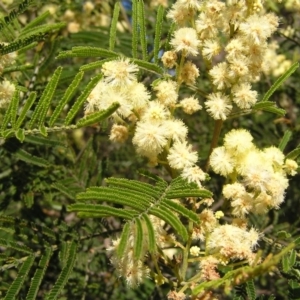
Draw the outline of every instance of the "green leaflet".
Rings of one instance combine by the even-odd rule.
[[[109,50],[113,51],[114,49],[116,39],[117,25],[120,9],[120,2],[116,2],[114,8],[113,15],[110,28],[110,32],[109,37],[110,35],[109,46]]]
[[[297,147],[297,148],[288,153],[286,156],[287,159],[296,159],[300,154],[300,147]]]
[[[150,219],[148,215],[147,214],[143,214],[142,217],[145,222],[146,228],[147,226],[148,244],[148,249],[151,254],[156,252],[156,241],[154,229]]]
[[[138,18],[137,1],[135,0],[133,1],[132,2],[132,56],[133,58],[137,58],[138,56]]]
[[[250,280],[246,282],[246,287],[247,295],[249,299],[250,300],[254,300],[256,299],[256,295],[254,281],[252,280]]]
[[[139,218],[136,218],[135,221],[135,230],[134,235],[135,233],[134,240],[134,251],[133,251],[135,260],[139,260],[141,258],[143,247],[144,238],[142,222],[141,221]]]
[[[16,295],[18,294],[24,283],[25,279],[26,279],[31,268],[33,264],[35,259],[34,255],[30,255],[24,262],[21,267],[19,271],[17,276],[13,282],[10,286],[4,298],[4,300],[8,300],[15,299]]]
[[[110,107],[105,110],[93,113],[79,120],[76,125],[78,128],[83,127],[97,123],[102,121],[106,119],[114,113],[120,106],[120,104],[118,103],[113,103]]]
[[[128,238],[129,240],[130,226],[132,226],[128,223],[126,223],[123,228],[119,243],[116,253],[118,258],[121,258],[124,254],[126,250],[127,246]]]
[[[283,137],[280,142],[278,148],[283,152],[292,135],[292,132],[290,130],[286,130]]]
[[[25,118],[27,113],[30,109],[34,102],[36,98],[36,92],[31,92],[28,98],[25,103],[24,107],[22,109],[18,119],[17,119],[15,128],[17,129],[18,128],[21,126]]]
[[[42,280],[43,279],[51,257],[53,252],[51,248],[47,247],[44,254],[43,255],[40,259],[38,267],[35,272],[31,280],[31,282],[29,290],[26,297],[26,300],[36,299],[37,294],[39,290]]]
[[[118,178],[110,177],[112,178],[107,178],[105,179],[106,183],[113,187],[125,188],[129,190],[144,194],[146,194],[150,197],[153,197],[158,198],[159,196],[160,191],[159,191],[152,185],[149,184],[144,182],[140,182],[136,180],[129,180],[125,178]]]
[[[33,27],[28,27],[24,30],[23,30],[19,36],[20,39],[25,40],[31,37],[32,36],[36,36],[43,35],[51,31],[56,31],[66,26],[66,23],[62,22],[59,22],[61,23],[40,25],[32,28]]]
[[[159,66],[153,63],[148,62],[143,60],[135,59],[130,59],[130,60],[141,68],[146,70],[147,71],[151,72],[156,74],[163,75],[164,73],[163,69]]]
[[[37,121],[39,128],[43,125],[49,106],[55,91],[62,71],[62,67],[58,67],[51,78],[42,94],[40,99],[32,115],[31,119],[29,123],[30,130]]]
[[[12,129],[16,129],[16,120],[17,112],[19,104],[20,96],[20,92],[16,89],[13,95],[11,102],[11,108],[10,112],[11,116],[11,126],[14,128]]]
[[[130,220],[134,218],[137,214],[134,211],[126,209],[121,209],[103,205],[85,204],[77,203],[68,206],[68,211],[70,211],[77,212],[79,217],[86,218],[92,218],[90,217],[100,218],[112,216]]]
[[[181,215],[186,217],[196,223],[199,223],[199,218],[197,214],[190,210],[186,208],[182,205],[175,202],[167,199],[163,199],[161,205],[166,207],[167,208],[172,210]]]
[[[90,81],[86,87],[78,98],[75,102],[71,109],[70,108],[69,112],[66,117],[65,124],[65,125],[69,125],[72,121],[75,116],[82,106],[93,89],[96,85],[101,79],[102,78],[102,74],[98,74],[90,80]]]
[[[151,207],[149,211],[150,213],[163,220],[172,226],[175,230],[183,239],[185,242],[188,238],[188,234],[186,229],[182,223],[179,220],[172,212],[161,209],[155,207]]]
[[[26,246],[24,245],[22,245],[11,240],[5,239],[0,238],[0,245],[3,247],[7,248],[11,248],[24,253],[27,254],[32,254],[32,250]]]
[[[56,300],[59,295],[61,291],[67,282],[70,276],[76,260],[77,252],[77,243],[74,241],[70,241],[72,242],[68,242],[67,261],[63,269],[49,294],[46,295],[45,299],[48,300]]]
[[[17,158],[25,162],[36,165],[42,167],[47,167],[51,164],[48,161],[42,158],[32,155],[26,151],[22,149],[18,149],[15,154]]]
[[[113,203],[120,204],[126,206],[128,206],[138,211],[142,212],[142,211],[147,209],[150,201],[146,198],[141,195],[135,195],[128,191],[117,190],[115,191],[108,188],[103,188],[96,191],[92,190],[89,189],[87,192],[83,193],[79,193],[77,196],[77,200],[88,200],[103,201],[107,201]]]
[[[84,73],[82,72],[78,72],[80,73],[77,73],[71,84],[70,84],[65,92],[63,97],[59,102],[51,116],[49,123],[51,127],[52,127],[62,111],[65,106],[71,99],[79,85],[81,80],[82,80]]]
[[[147,47],[147,35],[146,30],[145,17],[144,4],[143,0],[136,0],[137,2],[138,23],[139,25],[139,33],[141,43],[142,51],[142,56],[143,60],[147,61],[148,60]]]
[[[53,182],[51,186],[56,189],[69,198],[73,200],[75,200],[76,196],[76,194],[70,190],[70,188],[65,186],[62,184],[58,182],[55,182],[54,184]]]
[[[154,57],[154,63],[158,64],[158,57],[160,46],[161,36],[162,30],[162,26],[164,14],[164,10],[163,6],[160,5],[158,8],[156,22],[155,30],[154,47],[153,53]]]
[[[103,57],[105,58],[114,57],[116,58],[120,56],[118,53],[108,50],[101,48],[85,46],[79,46],[77,47],[73,47],[72,50],[64,51],[60,52],[58,56],[57,57],[58,59],[62,58],[77,57]]]
[[[293,72],[295,72],[298,67],[299,67],[299,63],[297,62],[296,62],[283,74],[279,77],[271,87],[266,93],[261,101],[262,102],[268,101],[268,100],[272,95],[283,83],[283,82],[291,76]]]

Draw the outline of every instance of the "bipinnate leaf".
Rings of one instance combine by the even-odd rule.
[[[196,213],[187,209],[178,202],[173,201],[173,199],[188,197],[198,197],[203,198],[212,197],[212,192],[205,190],[200,190],[195,184],[191,184],[181,178],[174,179],[169,185],[163,180],[156,176],[148,174],[146,176],[155,181],[155,185],[137,181],[120,178],[109,178],[105,180],[108,186],[98,187],[89,187],[86,192],[77,194],[77,200],[86,203],[79,203],[73,204],[68,207],[68,211],[76,211],[80,217],[102,217],[115,216],[122,217],[127,220],[131,220],[135,222],[136,218],[141,218],[143,232],[147,230],[150,236],[149,244],[154,252],[155,246],[155,242],[154,231],[148,215],[153,215],[163,220],[174,228],[176,233],[180,235],[184,240],[187,239],[187,231],[180,218],[184,217],[193,222],[198,223],[199,219]],[[109,205],[114,204],[121,205],[125,208],[115,208],[110,206],[100,205],[96,202],[104,202]],[[88,204],[87,201],[93,201],[93,204]]]

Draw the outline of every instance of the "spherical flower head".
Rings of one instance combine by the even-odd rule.
[[[215,214],[215,218],[218,220],[222,218],[223,216],[224,218],[224,214],[223,211],[216,211]]]
[[[124,92],[126,95],[126,97],[130,102],[134,111],[138,114],[140,115],[148,106],[148,105],[150,98],[150,94],[147,90],[144,84],[143,84],[139,82],[133,82],[133,83],[124,87]]]
[[[175,142],[182,142],[186,139],[188,131],[188,129],[184,122],[178,119],[171,119],[173,120],[168,120],[164,121],[162,125],[165,127],[168,138],[173,140]]]
[[[201,249],[197,246],[192,246],[190,249],[190,255],[193,256],[199,256],[200,254]]]
[[[193,166],[197,161],[198,159],[198,155],[196,151],[192,151],[192,145],[188,145],[186,141],[182,142],[175,142],[170,149],[167,159],[171,168],[176,169],[182,170],[182,169]]]
[[[0,83],[0,108],[6,107],[9,103],[16,89],[14,84],[13,84],[9,81],[5,79],[5,80]]]
[[[200,223],[201,230],[202,228],[204,232],[208,233],[214,230],[215,227],[217,226],[218,222],[213,211],[210,209],[204,209],[199,215]]]
[[[213,84],[215,85],[218,90],[222,90],[222,89],[230,87],[231,85],[230,79],[228,75],[230,70],[229,67],[229,65],[225,62],[221,62],[216,65],[209,71],[209,75],[211,76]]]
[[[181,178],[182,177],[188,181],[189,183],[193,182],[197,184],[200,189],[202,187],[201,182],[206,180],[206,176],[205,174],[200,167],[196,166],[191,166],[193,167],[188,167],[184,168],[181,174]]]
[[[206,109],[213,118],[213,119],[218,120],[223,119],[221,120],[226,120],[227,116],[230,114],[232,107],[229,97],[224,94],[220,92],[216,92],[218,93],[212,93],[208,95],[207,99],[208,99],[205,103]]]
[[[237,227],[232,225],[227,224],[215,228],[209,237],[207,244],[208,251],[211,253],[219,253],[226,258],[231,259],[240,259],[238,260],[248,259],[252,258],[252,250],[257,243],[259,235],[251,231],[251,233],[246,230]]]
[[[274,146],[269,147],[265,148],[264,147],[262,155],[264,156],[266,161],[267,161],[273,165],[274,170],[278,170],[281,169],[284,163],[285,156],[284,155],[281,150]]]
[[[150,123],[160,123],[168,119],[170,115],[170,112],[166,109],[167,108],[157,101],[151,101],[148,106],[145,112],[142,116],[142,120],[145,122]]]
[[[227,150],[233,154],[239,155],[240,154],[245,154],[245,152],[250,150],[254,148],[254,144],[252,142],[253,138],[249,132],[250,131],[248,131],[244,129],[233,129],[225,135],[224,140],[224,145],[226,149]]]
[[[242,22],[239,27],[239,31],[243,36],[245,39],[249,39],[255,43],[255,44],[259,44],[262,42],[266,41],[276,29],[278,26],[278,18],[274,15],[270,14],[270,16],[266,15],[258,16],[260,15],[255,14],[248,17],[245,22]]]
[[[123,143],[127,140],[128,136],[128,130],[126,126],[114,124],[112,127],[109,139],[112,141],[116,142]]]
[[[199,75],[199,71],[195,64],[194,65],[191,61],[187,61],[183,66],[180,73],[179,78],[179,80],[187,84],[187,85],[191,85],[195,84],[196,80],[196,79]]]
[[[167,138],[165,128],[159,124],[154,124],[147,122],[138,122],[134,136],[132,141],[138,153],[144,156],[149,157],[153,157],[157,156],[161,151],[162,153],[163,148],[167,143]]]
[[[197,37],[197,33],[195,29],[186,27],[182,28],[181,28],[176,31],[175,30],[174,36],[171,41],[170,43],[173,47],[176,52],[180,52],[183,51],[185,55],[189,55],[196,56],[198,53],[198,48],[200,43]]]
[[[206,281],[216,280],[220,278],[220,274],[216,271],[218,264],[220,263],[218,259],[212,256],[206,256],[200,261],[201,277],[202,279]]]
[[[222,48],[220,44],[217,40],[213,39],[209,39],[204,41],[202,52],[203,57],[207,60],[211,60],[213,57],[217,55],[221,52]]]
[[[291,159],[286,159],[284,166],[284,168],[287,174],[288,174],[292,176],[296,175],[297,173],[298,166],[297,162]]]
[[[234,159],[224,146],[222,147],[218,147],[213,150],[211,154],[209,159],[210,165],[213,171],[216,173],[226,177],[233,172],[235,166],[235,162]]]
[[[248,109],[252,107],[257,101],[257,92],[252,90],[251,89],[251,85],[248,83],[242,83],[236,85],[232,87],[233,100],[239,108],[244,109]]]
[[[166,51],[161,58],[162,62],[165,67],[170,69],[174,67],[175,67],[177,59],[177,55],[175,51]]]
[[[223,186],[223,190],[222,192],[224,196],[226,199],[230,199],[239,198],[243,196],[246,191],[244,185],[243,185],[240,183],[236,182],[232,184],[227,184]]]
[[[185,113],[190,115],[202,109],[202,107],[199,103],[198,99],[197,99],[193,97],[189,97],[180,101],[180,106]]]
[[[164,105],[170,107],[174,107],[177,101],[178,95],[177,88],[177,84],[175,81],[169,80],[164,80],[157,83],[153,88],[155,92],[156,90],[156,95],[159,102],[160,102]]]
[[[138,66],[130,62],[131,61],[127,58],[120,58],[120,59],[107,62],[105,62],[102,66],[102,71],[104,75],[104,81],[109,84],[118,86],[123,85],[128,85],[135,81],[136,81],[136,74],[138,71]]]

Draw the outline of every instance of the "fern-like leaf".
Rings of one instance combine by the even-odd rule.
[[[58,59],[62,58],[77,57],[97,57],[112,58],[116,58],[120,56],[118,53],[106,49],[94,47],[79,46],[77,47],[73,47],[72,50],[64,51],[60,52],[58,56],[57,57]]]
[[[292,135],[292,132],[290,130],[286,130],[283,137],[280,142],[280,143],[278,147],[281,151],[285,151],[284,150]]]
[[[250,280],[246,282],[246,287],[247,295],[249,300],[255,300],[256,298],[256,294],[255,290],[254,281],[252,280]]]
[[[134,249],[133,254],[134,252],[134,257],[137,261],[138,260],[142,257],[141,256],[143,248],[143,241],[144,239],[143,228],[141,220],[138,218],[136,218],[135,221],[135,230],[134,235],[135,233],[134,242]]]

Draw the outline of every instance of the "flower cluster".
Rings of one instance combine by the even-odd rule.
[[[150,94],[144,85],[138,82],[137,77],[138,67],[127,58],[122,58],[106,62],[102,65],[103,80],[100,81],[88,96],[85,108],[85,113],[88,114],[98,111],[107,109],[112,103],[117,102],[121,105],[119,108],[112,116],[114,123],[111,130],[110,139],[116,142],[125,142],[130,133],[129,127],[133,125],[134,127],[132,142],[135,147],[138,154],[148,158],[151,163],[155,165],[160,161],[165,160],[171,168],[181,171],[184,177],[190,182],[194,182],[201,186],[201,181],[205,180],[205,175],[201,169],[196,165],[198,158],[197,153],[187,141],[187,128],[183,121],[174,117],[174,113],[175,109],[180,108],[188,114],[192,114],[201,109],[199,102],[195,97],[191,97],[178,101],[178,84],[172,80],[162,80],[153,84],[152,94],[154,99],[150,99]],[[194,79],[184,75],[183,81],[193,81]],[[193,68],[195,67],[187,62],[187,68]]]
[[[220,1],[216,0],[208,1],[188,1],[178,0],[169,11],[168,16],[178,27],[171,42],[175,53],[181,53],[183,57],[194,56],[201,53],[208,67],[214,92],[208,95],[205,106],[209,114],[216,120],[225,120],[235,106],[242,110],[251,108],[257,102],[257,92],[252,89],[251,83],[258,80],[262,72],[276,75],[281,74],[290,66],[291,62],[286,60],[285,57],[276,55],[274,46],[268,45],[268,39],[278,27],[278,17],[273,14],[265,12],[261,1]],[[165,67],[175,66],[165,58]],[[186,27],[191,23],[193,27]],[[188,84],[195,84],[191,80]]]
[[[250,212],[260,214],[266,213],[270,208],[277,208],[284,200],[285,191],[288,186],[288,182],[287,175],[295,175],[298,167],[297,163],[293,160],[285,158],[284,154],[277,148],[273,146],[262,149],[258,149],[252,142],[253,138],[249,132],[240,128],[239,130],[233,130],[226,134],[224,140],[224,145],[214,149],[210,157],[210,164],[213,171],[230,179],[232,183],[225,185],[223,189],[223,194],[226,199],[230,200],[233,215],[240,218],[245,218]]]
[[[16,89],[14,84],[5,78],[0,84],[0,108],[6,108],[8,105]],[[9,66],[13,64],[15,62],[17,55],[15,52],[0,56],[0,76],[3,72],[4,68]]]

